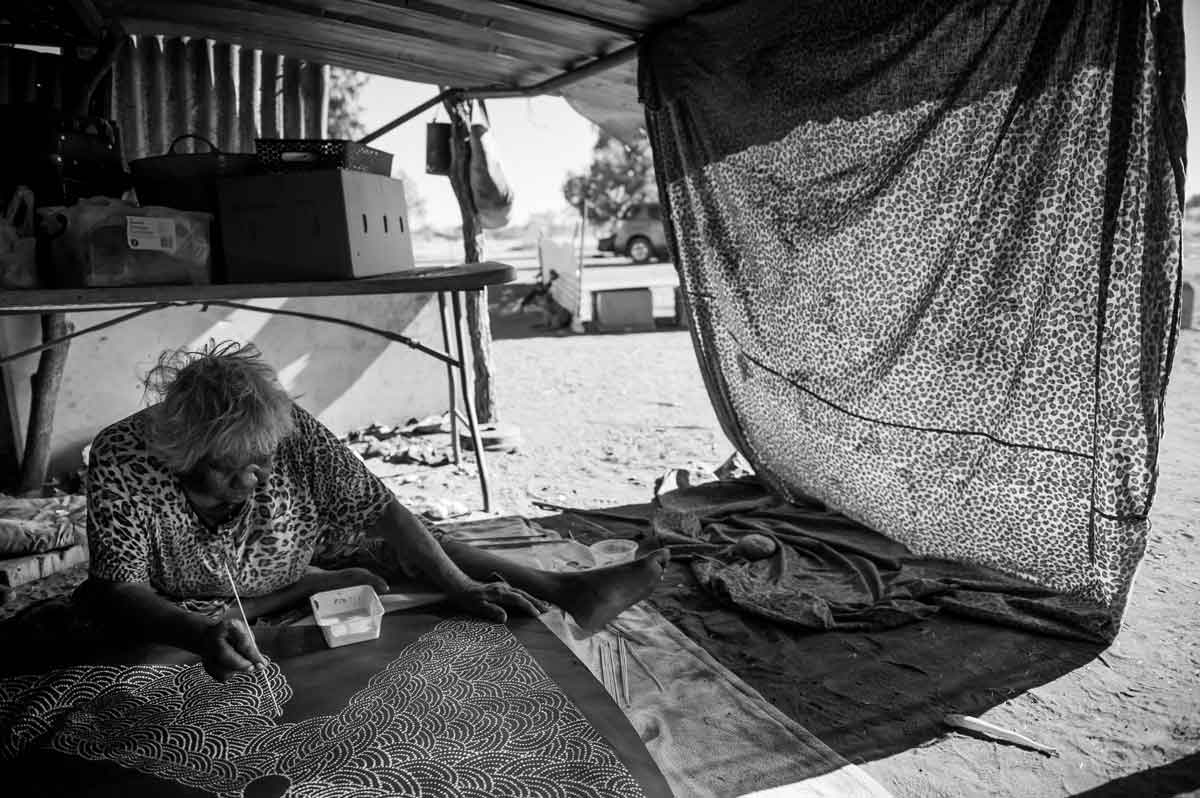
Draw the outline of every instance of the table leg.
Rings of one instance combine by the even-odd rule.
[[[461,445],[459,437],[459,415],[457,407],[456,380],[453,365],[447,362],[446,366],[449,389],[449,409],[451,428],[453,461],[456,465],[462,462]],[[450,324],[447,312],[445,292],[438,292],[438,301],[444,346],[444,350],[447,354],[451,354],[451,345]],[[456,357],[461,362],[464,358],[460,343]]]
[[[461,292],[453,291],[451,296],[454,318],[454,329],[457,346],[457,359],[460,372],[460,384],[478,470],[485,513],[491,511],[491,504],[485,455],[478,427],[478,422],[474,407],[473,394],[474,388],[464,349],[462,328],[463,318]]]

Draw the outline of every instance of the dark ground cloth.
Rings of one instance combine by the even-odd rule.
[[[93,657],[89,662],[0,679],[0,767],[6,795],[237,796],[258,778],[283,775],[291,785],[291,796],[556,796],[669,797],[669,789],[627,720],[588,671],[541,623],[521,618],[509,627],[427,611],[386,615],[380,640],[327,650],[316,627],[279,628],[259,633],[260,645],[273,661],[265,675],[241,676],[223,685],[212,680],[183,652],[159,647]],[[274,719],[274,700],[284,708],[281,717]]]
[[[1181,0],[795,0],[745,0],[689,17],[646,38],[641,55],[641,89],[670,240],[706,386],[723,429],[759,474],[788,498],[813,497],[924,555],[981,563],[1105,605],[1118,617],[1145,544],[1156,479],[1162,408],[1178,322],[1184,140]]]
[[[1115,633],[1110,613],[1095,602],[1064,595],[992,569],[946,560],[913,556],[905,547],[817,504],[800,505],[778,498],[753,482],[741,483],[714,483],[697,490],[672,493],[662,497],[660,516],[693,515],[706,538],[735,540],[751,533],[767,535],[782,543],[774,556],[753,562],[737,559],[695,559],[691,566],[698,584],[715,597],[752,614],[783,624],[812,630],[873,631],[908,624],[941,612],[1059,636],[1102,642]]]
[[[654,528],[691,526],[708,539],[722,533],[734,538],[753,532],[775,536],[784,546],[772,559],[749,563],[728,558],[674,560],[652,601],[667,618],[784,712],[850,761],[872,759],[910,748],[943,733],[946,713],[979,714],[1009,698],[1081,666],[1103,650],[1112,619],[1104,606],[1059,595],[1033,584],[984,567],[912,556],[905,548],[840,515],[813,506],[788,505],[752,480],[709,484],[661,495],[661,504],[569,513],[537,521],[586,541],[604,526],[609,536],[639,538],[645,547],[655,546]]]

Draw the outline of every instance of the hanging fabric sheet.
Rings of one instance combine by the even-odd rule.
[[[764,477],[789,498],[813,497],[922,554],[989,565],[1120,612],[1147,535],[1165,390],[1177,322],[1183,138],[1180,0],[978,0],[802,2],[749,1],[694,17],[648,40],[641,56],[641,90],[701,369],[726,432]]]

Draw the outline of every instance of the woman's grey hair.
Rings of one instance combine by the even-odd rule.
[[[148,448],[175,473],[188,473],[204,460],[226,460],[241,464],[274,453],[276,446],[293,432],[292,401],[279,382],[274,370],[261,359],[261,353],[252,345],[229,341],[211,342],[199,351],[178,350],[163,352],[144,380],[147,394],[156,396],[161,402],[151,410],[148,434]]]

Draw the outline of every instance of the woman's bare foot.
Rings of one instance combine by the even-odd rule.
[[[598,631],[627,608],[647,598],[660,581],[669,559],[669,553],[661,549],[632,562],[583,572],[562,574],[561,600],[555,602],[570,615],[581,628],[590,633]]]

